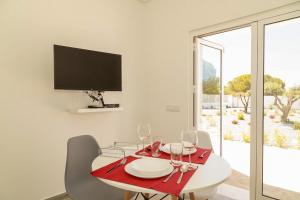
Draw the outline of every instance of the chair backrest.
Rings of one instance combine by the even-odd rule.
[[[211,149],[213,148],[211,140],[209,133],[208,133],[204,131],[198,131],[198,138],[199,144],[198,142],[199,147]]]
[[[91,168],[93,160],[99,155],[99,146],[97,142],[92,136],[88,135],[83,135],[79,136],[73,137],[68,140],[67,147],[67,154],[65,174],[65,185],[67,192],[68,194],[71,186],[82,180],[86,179],[89,179],[90,177]]]

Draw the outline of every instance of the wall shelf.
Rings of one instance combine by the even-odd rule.
[[[108,112],[112,112],[123,111],[123,108],[122,107],[119,107],[115,108],[83,108],[71,110],[72,113],[82,114],[87,113],[95,113]]]

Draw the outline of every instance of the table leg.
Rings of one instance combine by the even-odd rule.
[[[190,200],[196,200],[194,192],[190,192],[192,193],[189,193]]]
[[[147,198],[145,199],[149,199],[150,195],[149,193],[144,193],[144,196]]]
[[[125,191],[124,196],[124,200],[130,200],[131,198],[131,192],[129,191]]]
[[[171,195],[171,200],[178,200],[178,197],[173,195]]]

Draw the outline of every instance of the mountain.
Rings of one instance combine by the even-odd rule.
[[[216,77],[216,70],[213,64],[210,63],[204,60],[203,63],[203,81],[205,81],[209,79],[215,79]]]

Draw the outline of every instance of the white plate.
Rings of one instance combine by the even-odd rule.
[[[165,176],[169,174],[173,171],[174,167],[170,164],[169,160],[158,159],[150,158],[145,158],[138,159],[134,161],[133,161],[125,166],[125,170],[128,174],[141,178],[149,178],[147,179],[153,178],[157,178]]]
[[[170,154],[170,145],[173,144],[175,144],[173,143],[168,143],[166,144],[160,148],[161,151],[166,153],[169,154]],[[185,149],[183,149],[183,155],[185,156],[191,154],[193,154],[197,152],[197,150],[195,147],[192,151],[188,151]],[[181,144],[179,143],[175,143],[176,144]]]

